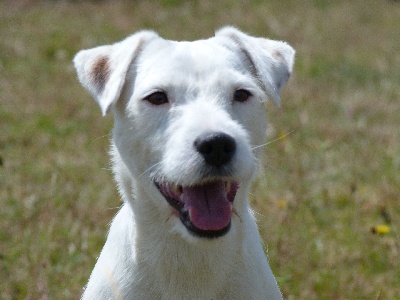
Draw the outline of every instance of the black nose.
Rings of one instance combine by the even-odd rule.
[[[221,166],[228,163],[232,158],[235,152],[236,148],[236,142],[232,137],[227,134],[220,132],[213,132],[200,135],[194,142],[194,145],[196,149],[203,157],[206,162],[211,165],[216,166]]]

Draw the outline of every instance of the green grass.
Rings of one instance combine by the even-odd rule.
[[[105,239],[108,225],[121,203],[111,175],[107,152],[113,117],[102,118],[99,108],[78,83],[71,61],[77,50],[114,42],[139,29],[152,28],[166,38],[186,40],[208,37],[221,26],[231,23],[252,34],[286,40],[298,50],[294,73],[283,93],[281,109],[267,103],[270,119],[269,139],[273,140],[285,133],[289,135],[267,145],[262,170],[252,192],[251,201],[256,211],[262,236],[268,246],[270,262],[286,299],[400,299],[400,244],[399,235],[400,213],[400,47],[400,5],[394,1],[355,0],[351,1],[192,1],[165,0],[161,1],[43,1],[7,1],[0,4],[0,299],[78,299]],[[389,214],[391,233],[384,235],[371,234],[371,227],[388,221]]]

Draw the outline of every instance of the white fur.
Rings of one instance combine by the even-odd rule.
[[[189,42],[166,41],[150,31],[139,32],[119,43],[79,52],[74,60],[80,81],[96,99],[104,114],[112,108],[115,121],[113,132],[112,155],[115,176],[124,204],[112,223],[107,240],[81,299],[282,299],[281,295],[264,253],[254,218],[248,204],[247,195],[257,168],[258,154],[251,148],[265,143],[266,119],[264,103],[268,97],[279,103],[279,92],[291,73],[295,51],[286,43],[248,36],[231,26],[218,31],[211,39]],[[203,162],[193,146],[194,140],[201,134],[215,131],[226,133],[235,139],[237,147],[232,163],[232,178],[241,184],[234,201],[230,231],[222,237],[211,239],[196,237],[188,231],[153,183],[157,177],[181,185],[191,185],[207,180],[202,174]],[[160,90],[167,92],[169,103],[156,106],[144,100],[151,93]],[[247,102],[234,102],[232,96],[237,89],[245,89],[253,94]]]

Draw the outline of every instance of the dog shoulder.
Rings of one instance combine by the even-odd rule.
[[[132,220],[131,211],[127,204],[124,204],[112,222],[110,228],[107,240],[102,250],[90,277],[90,279],[82,297],[83,300],[90,299],[118,299],[125,294],[125,287],[130,285],[129,281],[134,280],[132,266],[134,266],[135,254],[132,250],[133,248],[131,242],[135,234],[135,229]]]

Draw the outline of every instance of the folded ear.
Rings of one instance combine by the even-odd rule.
[[[244,54],[249,64],[250,71],[258,80],[269,97],[279,106],[280,104],[280,91],[288,80],[293,68],[295,50],[285,42],[272,40],[264,38],[258,38],[250,36],[233,27],[226,27],[216,32],[216,36],[224,37],[234,43],[240,52]]]
[[[144,44],[158,36],[155,32],[149,31],[141,31],[119,42],[112,45],[101,46],[92,49],[79,51],[73,60],[81,84],[86,88],[99,104],[104,116],[109,110],[110,106],[116,102],[119,98],[124,85],[127,73],[131,64],[143,49]]]

